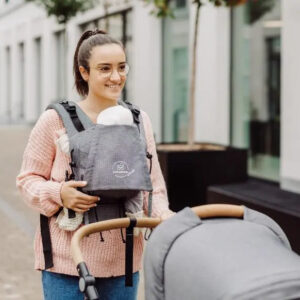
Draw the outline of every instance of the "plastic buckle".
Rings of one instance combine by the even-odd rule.
[[[76,107],[74,106],[68,106],[67,110],[71,112],[75,112],[76,111]]]
[[[140,113],[141,112],[137,109],[135,108],[132,110],[134,113],[135,114],[138,116]]]
[[[146,156],[148,159],[152,159],[153,155],[152,157],[152,153],[151,155],[148,151],[146,155]]]

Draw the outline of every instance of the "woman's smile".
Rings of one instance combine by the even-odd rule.
[[[121,84],[106,84],[105,86],[109,88],[109,89],[118,90],[119,90],[119,89],[121,86]]]

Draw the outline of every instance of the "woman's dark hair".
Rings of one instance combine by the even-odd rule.
[[[91,54],[92,49],[96,46],[99,46],[107,44],[119,44],[124,50],[124,47],[122,43],[116,39],[115,39],[110,36],[104,31],[98,29],[92,30],[94,31],[89,30],[84,32],[80,38],[78,42],[74,56],[73,66],[73,70],[75,81],[75,85],[77,90],[80,95],[84,96],[88,94],[88,84],[82,77],[79,70],[79,66],[83,66],[88,72],[90,71],[89,66],[89,61]]]

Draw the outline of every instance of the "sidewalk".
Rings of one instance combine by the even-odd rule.
[[[33,240],[26,234],[5,215],[0,210],[0,229],[1,245],[0,266],[1,264],[0,273],[0,299],[32,300],[38,300],[42,299],[42,293],[40,279],[40,273],[34,270],[33,269]]]
[[[41,284],[40,273],[34,270],[33,245],[33,237],[35,229],[38,224],[39,216],[37,212],[27,207],[21,198],[15,186],[15,180],[20,168],[22,160],[22,156],[31,130],[31,128],[23,126],[16,126],[12,127],[0,127],[0,134],[2,147],[0,153],[0,237],[1,241],[0,245],[0,299],[35,300],[43,300]],[[138,300],[144,300],[143,275],[141,273]]]
[[[38,300],[42,299],[42,293],[40,277],[40,273],[33,269],[34,264],[33,253],[33,236],[38,217],[37,213],[28,208],[20,197],[15,187],[15,180],[20,168],[22,157],[26,142],[29,136],[30,128],[17,126],[18,127],[6,127],[0,128],[1,145],[0,160],[0,168],[3,172],[0,172],[0,236],[1,240],[0,271],[0,299],[5,299]]]

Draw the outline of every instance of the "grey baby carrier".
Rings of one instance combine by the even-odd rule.
[[[95,196],[99,196],[102,199],[97,203],[97,207],[91,209],[84,213],[84,224],[116,218],[125,217],[125,210],[131,213],[135,213],[143,209],[143,202],[142,191],[149,191],[148,211],[149,217],[151,214],[152,196],[152,186],[150,176],[152,160],[151,162],[152,155],[147,152],[144,130],[139,109],[128,102],[120,102],[119,104],[130,110],[134,121],[132,125],[110,125],[94,124],[82,110],[78,105],[70,101],[63,101],[49,105],[47,109],[55,109],[59,115],[66,129],[69,142],[69,148],[71,159],[70,166],[72,171],[70,175],[66,170],[66,180],[87,181],[87,185],[81,189],[84,193]],[[41,215],[41,228],[45,260],[45,269],[53,266],[50,235],[49,231],[48,218]],[[69,218],[75,218],[75,211],[69,210]],[[150,171],[147,165],[147,159],[150,159]],[[104,241],[102,234],[101,235],[101,241]],[[122,233],[122,238],[125,243],[125,241]]]
[[[275,300],[300,299],[300,256],[291,250],[289,242],[286,236],[279,226],[271,219],[263,214],[245,207],[243,219],[225,218],[200,219],[190,208],[186,208],[161,224],[154,230],[147,244],[144,263],[145,279],[145,292],[146,300],[180,300],[184,299],[193,300],[248,300],[252,299]]]

